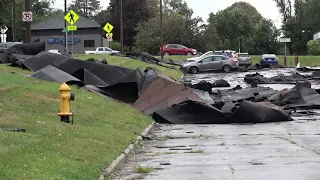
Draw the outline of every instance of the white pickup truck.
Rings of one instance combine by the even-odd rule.
[[[107,47],[97,47],[95,51],[85,51],[85,54],[110,54],[119,53],[119,51],[116,51],[111,49]]]

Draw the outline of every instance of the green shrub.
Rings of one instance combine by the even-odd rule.
[[[312,40],[308,42],[308,54],[311,55],[320,55],[320,40]]]
[[[120,51],[120,42],[116,41],[113,41],[110,43],[110,47],[111,49]]]

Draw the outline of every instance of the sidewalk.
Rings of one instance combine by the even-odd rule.
[[[291,180],[315,180],[319,179],[320,173],[320,121],[297,120],[290,122],[249,125],[157,125],[153,132],[152,139],[159,139],[144,141],[142,147],[136,151],[128,161],[124,163],[124,167],[111,179],[138,179],[140,178],[150,180],[164,179],[193,180],[207,179],[228,180],[228,179],[245,180],[251,179],[256,180],[282,180],[286,179]],[[138,166],[153,168],[153,172],[142,174],[133,172]]]

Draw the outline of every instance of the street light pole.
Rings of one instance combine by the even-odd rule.
[[[120,0],[120,53],[123,54],[123,16],[122,12],[123,14],[122,10],[123,6],[122,0]]]
[[[162,0],[160,0],[160,32],[161,30],[160,35],[160,39],[161,43],[160,41],[161,49],[161,59],[163,59],[163,20],[162,9],[163,11],[162,4]]]

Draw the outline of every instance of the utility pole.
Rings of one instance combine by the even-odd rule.
[[[12,42],[15,42],[16,40],[16,0],[13,0],[12,3]]]
[[[26,27],[25,32],[25,38],[26,38],[25,42],[27,43],[31,42],[31,22],[25,22]],[[29,11],[30,13],[31,9],[31,4],[30,0],[25,0],[25,11]]]
[[[65,35],[65,53],[68,54],[68,32],[66,32]],[[64,9],[65,13],[64,11],[65,15],[67,15],[67,0],[65,0],[64,3],[65,8]],[[67,27],[67,23],[68,22],[64,21],[64,26],[66,30]]]
[[[122,0],[120,0],[120,53],[123,54],[123,16],[122,12],[123,14],[122,10],[123,11],[122,7],[123,9],[123,5]]]
[[[162,0],[160,0],[160,32],[161,30],[160,35],[160,39],[161,43],[160,41],[161,49],[161,59],[163,59],[163,20],[162,9],[163,11],[162,4]]]

